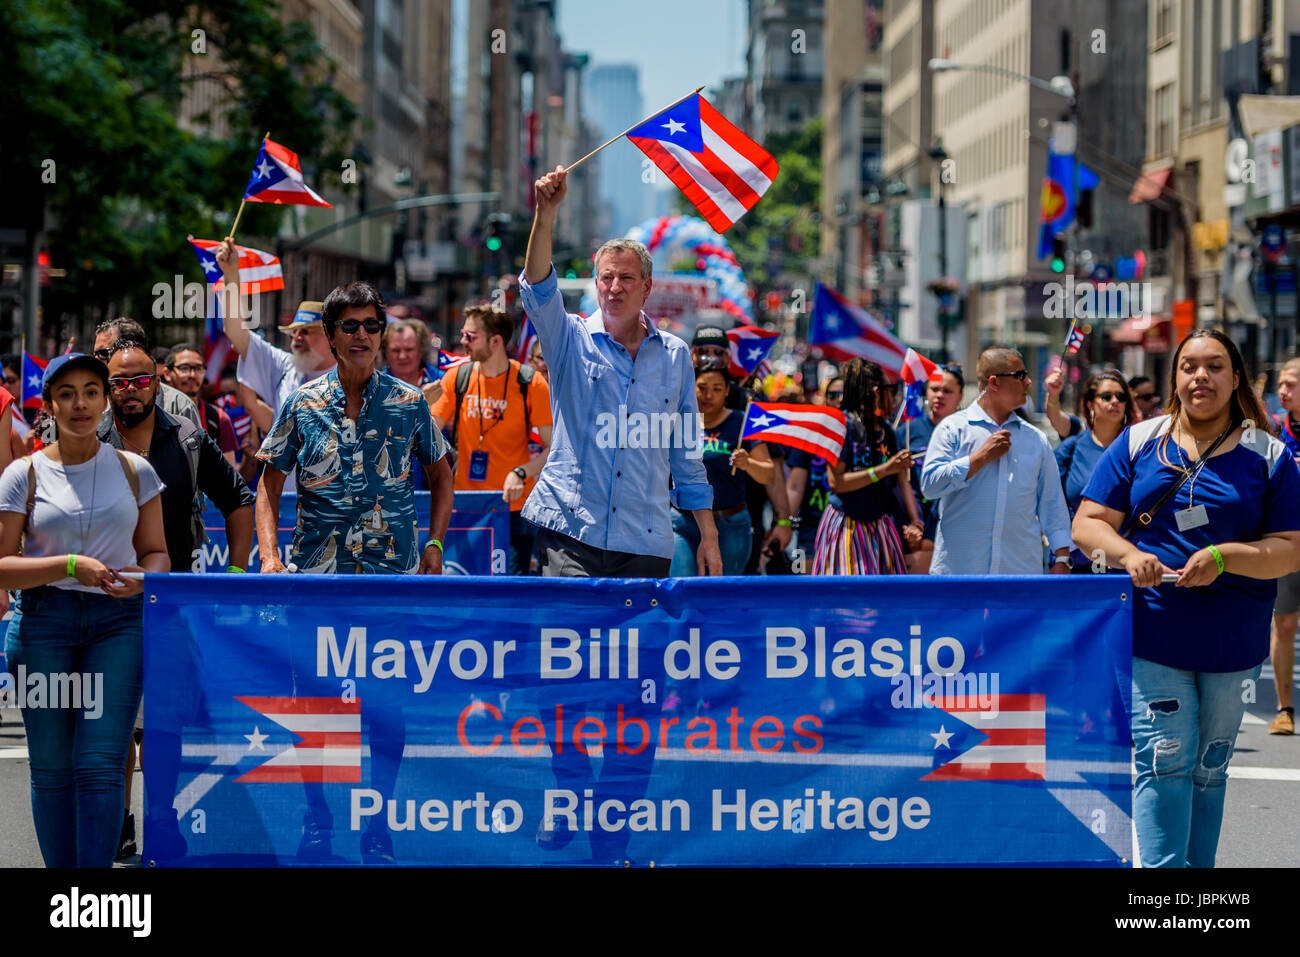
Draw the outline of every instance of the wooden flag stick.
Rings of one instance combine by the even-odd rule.
[[[233,238],[246,203],[246,195],[241,201],[238,211],[228,235]],[[263,144],[269,137],[269,130],[264,136]]]
[[[699,94],[705,88],[701,86],[666,107],[657,110],[623,132],[613,137],[589,153],[565,168],[565,172],[571,171],[602,150],[625,136],[633,130],[659,115],[673,108],[692,96]]]
[[[744,413],[744,417],[742,420],[742,425],[739,442],[743,443],[745,430],[747,424],[749,412],[752,405],[752,398],[749,398]],[[736,472],[736,466],[732,464],[730,475],[734,476]],[[738,448],[741,446],[738,444]]]

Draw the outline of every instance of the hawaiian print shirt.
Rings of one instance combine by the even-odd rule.
[[[335,370],[302,386],[283,404],[257,456],[272,467],[287,473],[298,468],[297,517],[290,557],[301,573],[409,573],[417,570],[420,558],[411,465],[432,465],[446,454],[446,444],[434,425],[427,402],[421,391],[382,372],[375,372],[365,387],[358,422],[346,418],[346,397]]]

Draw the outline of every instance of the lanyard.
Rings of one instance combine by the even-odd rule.
[[[485,435],[498,425],[504,416],[509,384],[509,376],[511,369],[509,361],[504,376],[500,414],[485,431],[483,427],[484,415],[484,407],[482,389],[482,385],[484,377],[481,365],[476,368],[477,379],[476,383],[479,403],[478,407],[479,429],[479,447],[481,448]]]

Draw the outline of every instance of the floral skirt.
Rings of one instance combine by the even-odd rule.
[[[813,574],[838,575],[906,575],[906,568],[901,539],[892,518],[886,515],[872,522],[861,522],[849,517],[833,506],[828,506],[824,512],[816,536]]]

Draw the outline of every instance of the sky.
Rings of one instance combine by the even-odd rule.
[[[557,9],[560,35],[567,52],[590,54],[590,65],[631,63],[639,67],[644,110],[649,114],[690,93],[696,86],[717,87],[723,78],[743,75],[747,20],[745,0],[558,0]],[[644,117],[629,117],[629,127]]]

